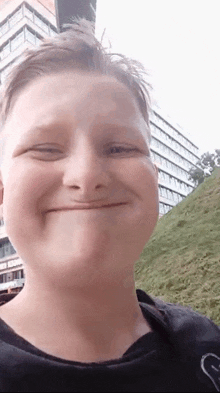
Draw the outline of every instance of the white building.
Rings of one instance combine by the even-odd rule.
[[[151,149],[153,161],[157,164],[159,171],[160,215],[167,213],[170,209],[190,193],[193,189],[193,183],[188,180],[188,171],[193,164],[198,160],[198,149],[183,132],[179,126],[175,125],[168,118],[161,115],[161,111],[156,107],[150,118],[152,134],[152,144]],[[0,0],[0,85],[3,84],[11,67],[21,60],[20,56],[26,48],[39,45],[42,39],[49,36],[53,36],[57,34],[54,0],[30,0],[26,1],[20,0]],[[24,285],[24,277],[22,260],[18,256],[16,252],[9,241],[5,230],[3,221],[1,219],[0,224],[0,292],[10,290],[18,290]]]
[[[34,0],[28,1],[18,0],[8,1],[0,0],[0,80],[3,84],[7,74],[12,66],[19,62],[19,56],[23,53],[25,49],[39,44],[43,38],[57,34],[55,11],[52,6],[53,2],[51,1],[42,1]]]
[[[159,185],[160,207],[160,216],[166,213],[174,206],[185,198],[194,188],[194,183],[188,180],[189,174],[188,176],[189,169],[195,165],[199,158],[198,154],[199,150],[198,148],[183,131],[180,126],[176,124],[167,116],[162,115],[160,109],[154,107],[150,120],[152,134],[151,151],[153,161],[157,164],[159,171]]]
[[[3,84],[11,67],[20,61],[20,56],[26,48],[38,45],[43,38],[57,34],[55,11],[53,0],[28,0],[30,1],[16,0],[10,1],[0,0],[0,85]],[[0,292],[11,290],[19,290],[24,285],[24,279],[23,264],[10,242],[5,231],[3,220],[0,220]]]

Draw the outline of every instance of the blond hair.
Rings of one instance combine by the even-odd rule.
[[[19,64],[15,66],[9,74],[5,84],[0,105],[1,109],[1,122],[3,127],[6,122],[12,107],[12,99],[16,99],[20,92],[31,82],[38,77],[69,70],[82,70],[90,72],[96,72],[102,75],[109,75],[114,77],[128,87],[135,98],[141,113],[149,129],[150,96],[149,93],[150,86],[146,79],[146,72],[142,64],[121,54],[109,53],[95,37],[94,24],[83,18],[74,18],[71,24],[64,25],[68,29],[57,36],[43,40],[39,47],[27,50],[23,53],[24,58]]]

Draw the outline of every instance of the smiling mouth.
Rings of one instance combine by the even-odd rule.
[[[64,211],[77,210],[91,210],[106,209],[118,207],[124,205],[128,204],[126,203],[116,203],[114,204],[110,204],[95,206],[89,204],[77,205],[76,205],[72,207],[57,208],[49,210],[47,211],[50,212]]]

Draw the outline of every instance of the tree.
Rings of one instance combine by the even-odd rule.
[[[188,180],[192,180],[194,183],[194,184],[198,186],[199,185],[204,181],[205,176],[204,175],[204,171],[200,168],[196,168],[194,167],[189,170],[189,176]]]
[[[220,149],[217,149],[215,150],[216,154],[216,159],[215,157],[216,161],[216,166],[219,167],[220,165]]]
[[[215,149],[215,153],[211,153],[207,152],[202,155],[200,159],[196,163],[194,167],[190,168],[189,172],[189,176],[188,180],[192,180],[196,186],[200,185],[204,180],[206,177],[210,176],[216,167],[220,167],[220,149]]]

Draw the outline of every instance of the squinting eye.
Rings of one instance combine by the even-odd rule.
[[[136,151],[138,151],[138,149],[133,147],[129,147],[128,149],[128,147],[118,146],[114,146],[109,149],[110,154],[117,154],[124,153],[128,153]]]
[[[54,154],[60,153],[60,150],[53,148],[40,148],[36,149],[34,149],[32,150],[42,152],[45,153],[43,152],[48,153],[56,153]]]
[[[32,148],[28,150],[32,153],[34,159],[35,158],[41,160],[46,160],[44,161],[51,160],[57,160],[63,158],[64,153],[61,148],[47,146],[43,147],[44,146],[35,146]]]
[[[30,150],[36,154],[43,156],[56,156],[62,154],[62,151],[58,150],[60,149],[52,148],[34,148]]]

